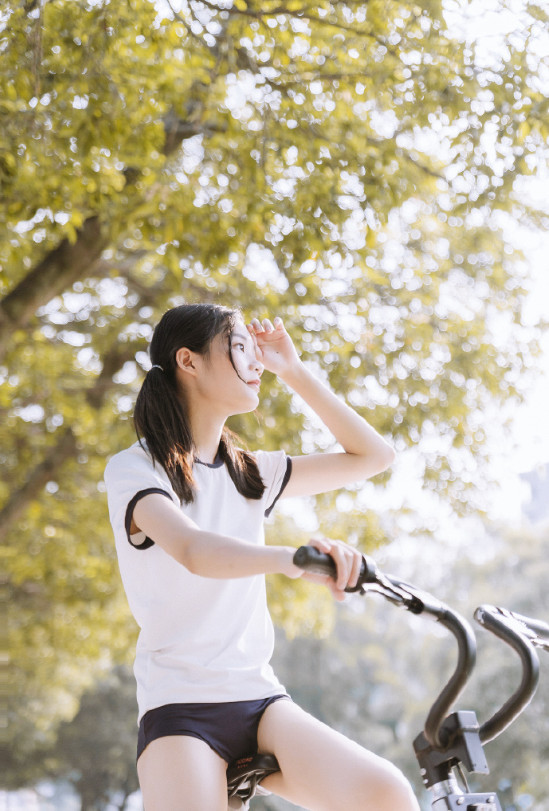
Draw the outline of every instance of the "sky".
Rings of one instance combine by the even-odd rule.
[[[537,369],[536,380],[530,392],[526,395],[524,404],[517,408],[515,420],[517,438],[520,442],[517,452],[517,469],[528,470],[540,464],[549,463],[549,333],[546,333],[541,342],[542,352]],[[538,245],[532,252],[532,265],[533,291],[525,311],[534,319],[549,318],[549,234],[539,235]]]
[[[501,466],[502,491],[495,503],[497,517],[519,518],[523,499],[529,497],[529,489],[519,478],[519,474],[542,468],[549,463],[549,330],[541,338],[541,353],[536,364],[532,384],[525,393],[523,403],[515,408],[510,415],[513,427],[511,445],[503,446],[495,455],[495,463]],[[528,266],[530,281],[530,294],[525,303],[523,320],[527,324],[536,325],[542,320],[549,320],[549,232],[537,232],[518,226],[513,240],[524,253]],[[549,213],[549,202],[547,198],[547,190],[549,182],[549,166],[542,166],[536,178],[532,179],[528,193],[529,199]]]

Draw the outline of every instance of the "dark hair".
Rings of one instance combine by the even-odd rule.
[[[195,458],[195,449],[186,407],[176,384],[176,353],[182,346],[203,355],[208,354],[212,340],[218,335],[225,335],[230,356],[230,336],[239,315],[239,311],[212,304],[184,304],[167,311],[155,328],[150,347],[150,355],[153,366],[146,376],[137,398],[134,413],[134,423],[139,441],[145,439],[149,455],[164,468],[176,493],[183,502],[190,503],[194,497],[193,463]],[[247,498],[261,499],[265,488],[256,461],[251,454],[237,447],[237,437],[225,426],[220,442],[219,453],[239,493]]]

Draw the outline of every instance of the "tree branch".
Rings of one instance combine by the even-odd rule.
[[[267,17],[286,16],[298,19],[304,19],[320,26],[335,28],[359,36],[365,36],[374,40],[385,47],[391,52],[392,50],[386,42],[371,31],[365,30],[340,21],[335,21],[329,17],[321,17],[308,11],[312,6],[305,6],[301,9],[290,9],[283,4],[272,9],[266,10],[257,10],[249,8],[244,9],[240,9],[235,6],[223,10],[231,14],[249,17],[262,21]],[[209,0],[200,0],[200,3],[213,11],[220,12],[222,9],[214,3]]]
[[[66,238],[28,273],[17,286],[0,301],[0,359],[4,356],[12,330],[27,324],[39,306],[43,305],[74,283],[97,261],[108,242],[108,238],[101,226],[98,217],[89,217],[79,229],[76,241],[72,243]]]
[[[27,326],[38,308],[44,305],[86,275],[96,271],[98,262],[104,250],[108,247],[110,240],[108,227],[95,215],[85,220],[81,228],[77,232],[75,242],[65,239],[45,256],[0,302],[0,362],[5,356],[13,330]],[[167,157],[177,149],[183,141],[203,131],[205,126],[199,121],[183,121],[174,114],[169,114],[164,118],[165,138],[163,152]],[[126,182],[136,181],[129,167]]]
[[[24,513],[31,501],[37,499],[48,482],[55,478],[61,468],[70,458],[74,458],[78,450],[77,442],[71,427],[58,432],[57,442],[49,448],[44,458],[32,471],[23,485],[13,492],[6,504],[0,512],[0,543],[14,525]],[[93,384],[85,393],[85,399],[95,409],[100,410],[109,391],[117,386],[112,377],[121,369],[125,362],[134,358],[137,346],[134,342],[115,346],[103,357],[103,367]],[[146,344],[143,339],[143,349]]]
[[[61,432],[57,442],[49,451],[43,461],[36,466],[26,481],[18,490],[13,493],[5,506],[0,512],[0,541],[3,541],[9,530],[22,515],[30,502],[37,498],[47,483],[51,480],[57,470],[63,463],[76,454],[77,448],[76,439],[70,427]]]

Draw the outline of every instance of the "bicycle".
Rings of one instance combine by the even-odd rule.
[[[488,774],[489,770],[484,752],[484,745],[499,736],[529,704],[537,688],[539,677],[539,660],[536,647],[549,651],[549,624],[490,604],[479,606],[474,613],[475,620],[483,627],[514,649],[519,656],[522,665],[521,682],[514,692],[490,718],[479,726],[475,712],[467,710],[450,712],[470,677],[476,662],[476,639],[472,628],[465,619],[431,594],[393,576],[382,573],[370,557],[364,556],[357,586],[346,591],[362,594],[378,593],[390,602],[415,614],[424,614],[434,619],[451,632],[457,642],[458,654],[455,669],[429,710],[423,731],[415,738],[413,744],[424,785],[432,794],[432,811],[503,811],[497,794],[491,791],[473,793],[469,791],[464,768],[470,773]],[[245,811],[254,795],[263,792],[260,784],[265,777],[279,770],[276,758],[269,754],[258,754],[229,765],[227,772],[229,808]],[[335,577],[335,564],[332,558],[310,546],[299,547],[294,556],[295,564],[305,570]],[[465,791],[459,786],[457,773],[461,778]]]

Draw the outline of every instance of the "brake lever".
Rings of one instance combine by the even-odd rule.
[[[357,586],[345,590],[352,593],[357,592],[363,596],[370,592],[378,593],[395,605],[406,609],[417,614],[422,612],[424,605],[421,599],[408,584],[381,572],[372,558],[362,555],[363,562]]]

